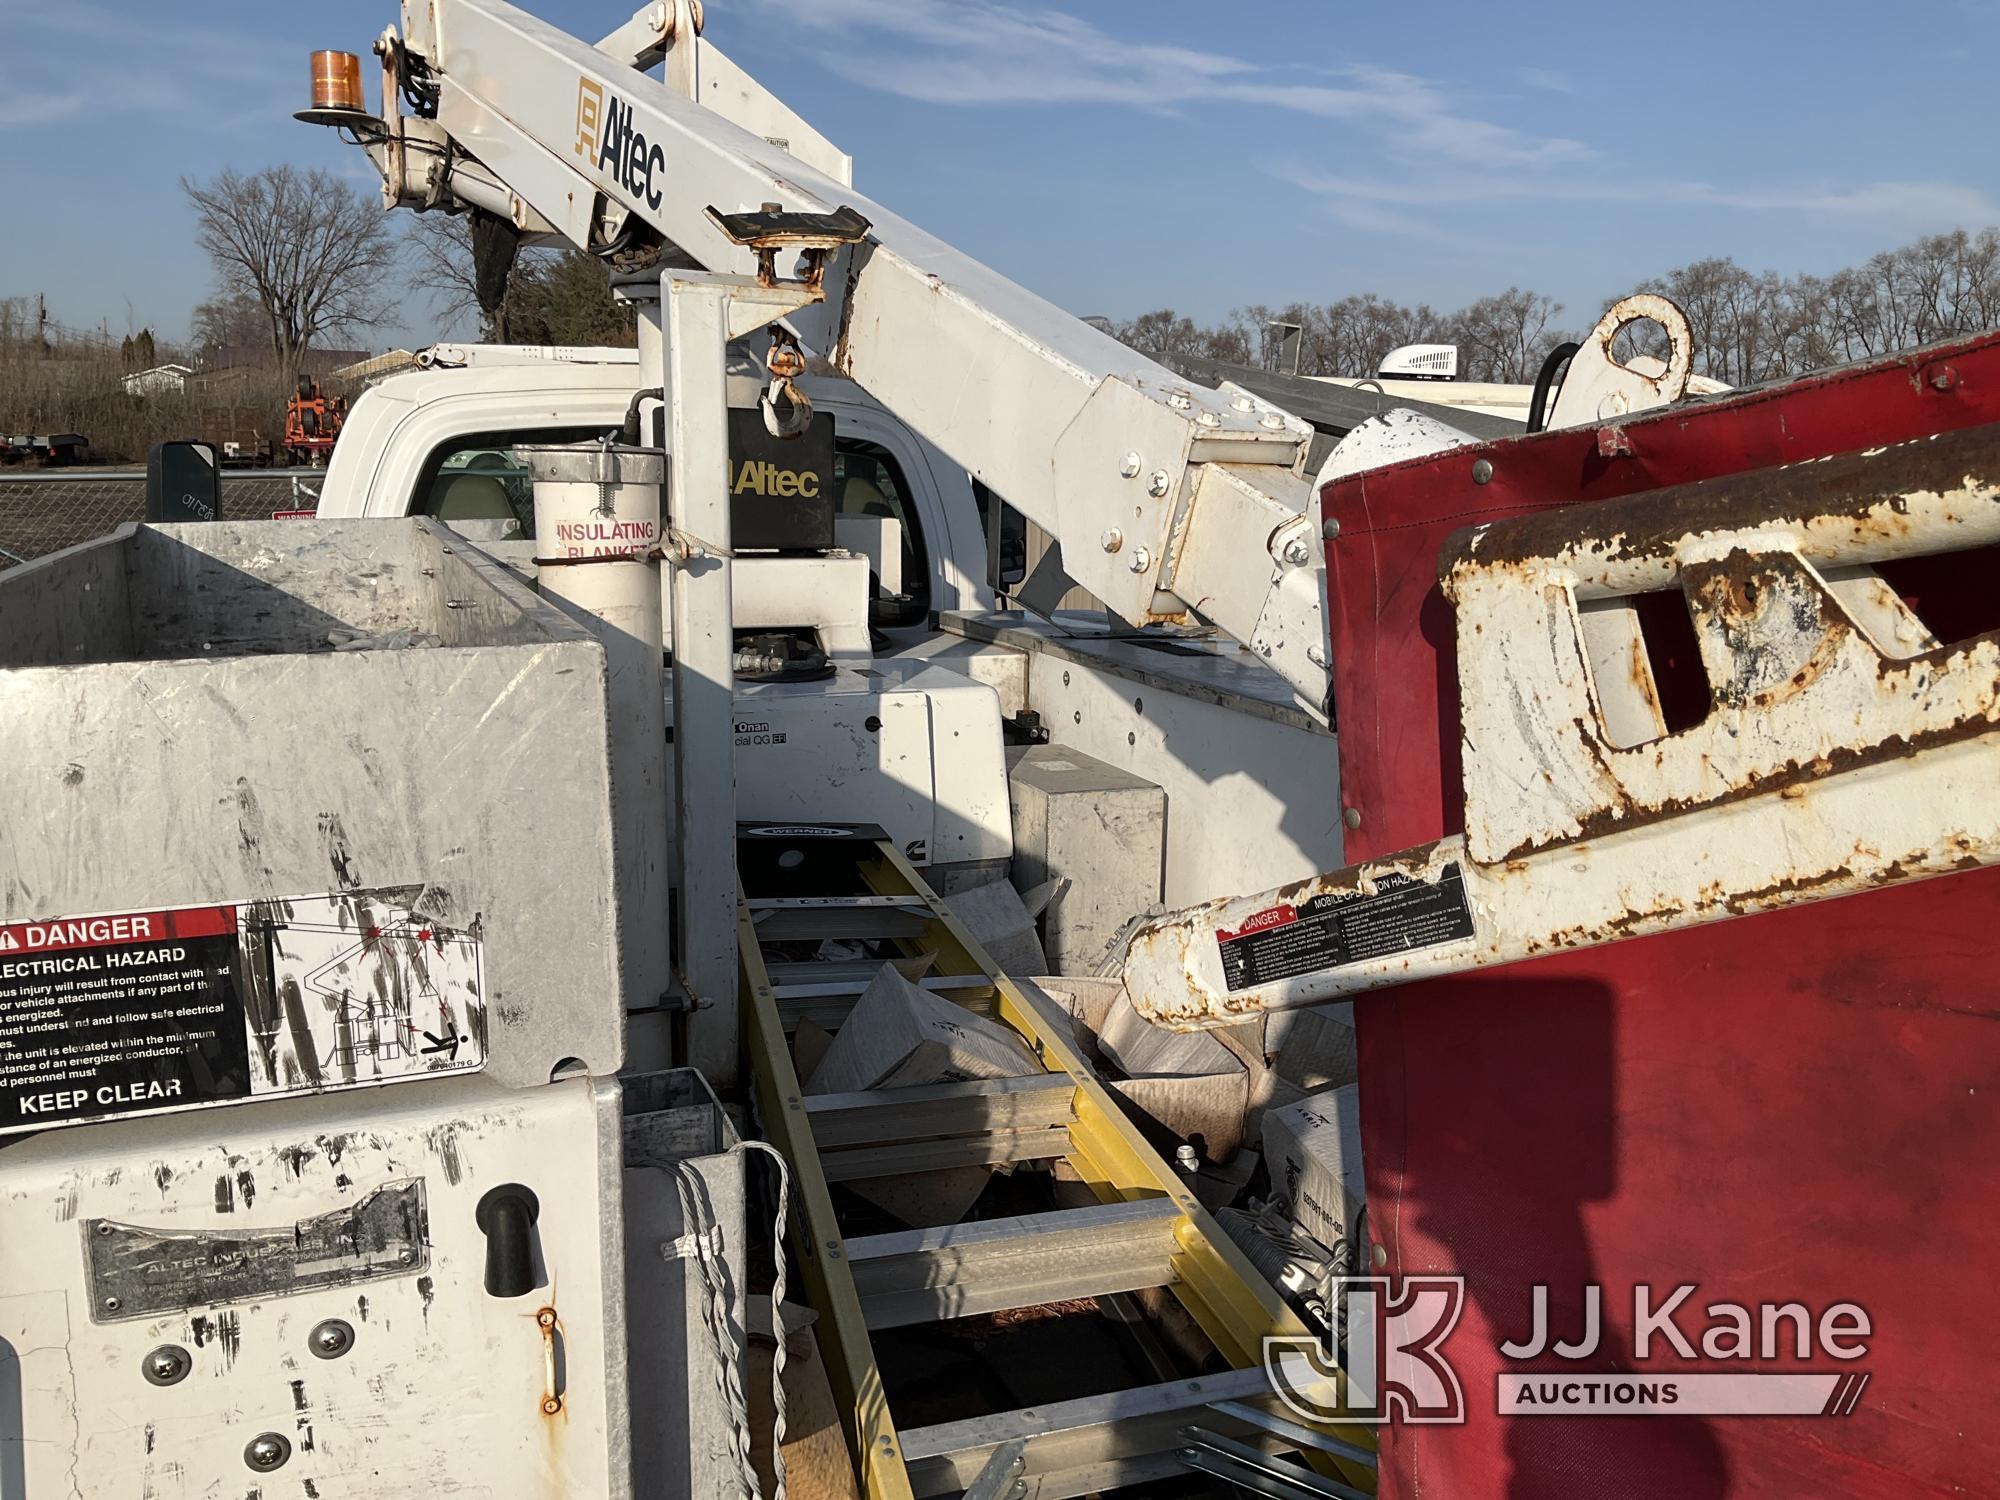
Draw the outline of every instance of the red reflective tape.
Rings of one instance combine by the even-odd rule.
[[[232,905],[172,909],[162,914],[167,922],[170,936],[180,938],[228,935],[236,932],[238,925],[238,908]]]

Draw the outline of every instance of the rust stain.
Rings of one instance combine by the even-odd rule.
[[[1629,748],[1613,746],[1598,725],[1573,715],[1563,738],[1568,749],[1591,766],[1594,806],[1562,808],[1568,827],[1545,826],[1494,852],[1497,861],[1777,790],[1796,798],[1798,785],[1986,735],[2000,724],[2000,630],[1941,645],[1909,656],[1887,657],[1854,623],[1821,576],[1795,554],[1733,547],[1714,559],[1687,563],[1680,574],[1696,630],[1714,649],[1711,715],[1693,727]],[[1639,798],[1627,787],[1624,769],[1643,751],[1658,765],[1669,746],[1705,744],[1806,693],[1840,667],[1852,681],[1872,665],[1873,680],[1862,685],[1859,698],[1844,694],[1836,708],[1856,715],[1849,742],[1827,745],[1814,755],[1781,758],[1775,747],[1764,764],[1737,765],[1718,786],[1719,768],[1706,754],[1687,795]],[[1928,698],[1941,707],[1906,733],[1881,733],[1859,728],[1863,708],[1922,707]],[[1651,683],[1642,645],[1634,644],[1633,681]],[[1524,564],[1479,565],[1487,573],[1540,575]]]
[[[544,1418],[552,1418],[563,1413],[565,1404],[558,1378],[558,1341],[560,1337],[560,1319],[554,1306],[549,1305],[538,1308],[534,1319],[542,1339],[544,1372],[544,1390],[539,1409]]]
[[[1454,532],[1441,551],[1438,577],[1449,595],[1455,574],[1462,569],[1529,564],[1589,547],[1611,562],[1669,558],[1688,535],[1843,521],[1855,541],[1900,539],[1909,535],[1909,495],[2000,486],[2000,432],[1985,426],[1909,441],[1885,448],[1687,483],[1587,505],[1533,513]]]

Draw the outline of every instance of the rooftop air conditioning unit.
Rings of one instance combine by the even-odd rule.
[[[1379,378],[1389,378],[1448,381],[1456,378],[1458,371],[1458,351],[1455,345],[1437,344],[1411,344],[1394,349],[1383,358],[1377,373]]]

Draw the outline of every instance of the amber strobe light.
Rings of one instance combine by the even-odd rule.
[[[362,90],[360,57],[355,53],[320,49],[311,55],[311,105],[314,110],[337,110],[365,112]]]

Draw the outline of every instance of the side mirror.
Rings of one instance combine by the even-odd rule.
[[[221,520],[219,455],[213,444],[195,441],[171,441],[154,444],[148,456],[146,490],[146,521],[155,523],[206,522]]]

